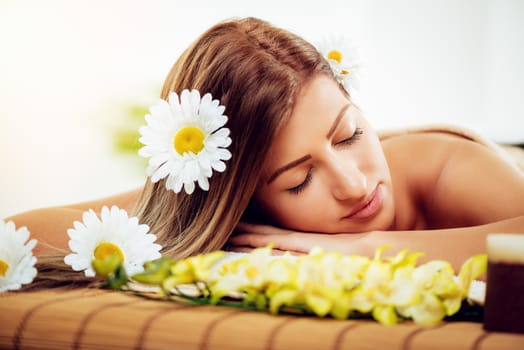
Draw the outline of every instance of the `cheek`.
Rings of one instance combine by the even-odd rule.
[[[371,170],[369,171],[384,173],[384,172],[389,173],[385,156],[383,151],[382,146],[378,138],[375,135],[365,138],[360,146],[361,151],[360,156],[361,164],[365,169],[360,170]]]
[[[291,195],[284,193],[273,196],[271,201],[265,202],[264,207],[266,211],[271,217],[277,225],[293,229],[305,231],[319,230],[318,225],[319,222],[326,222],[330,204],[327,194],[328,192],[326,188],[321,188],[323,184],[313,182],[306,190],[298,195]]]
[[[385,159],[381,143],[377,133],[369,123],[361,116],[357,121],[357,125],[361,125],[364,131],[364,133],[360,145],[361,152],[366,153],[362,156],[364,156],[369,163],[384,163]]]

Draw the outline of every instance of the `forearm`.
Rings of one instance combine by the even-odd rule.
[[[52,207],[33,210],[21,213],[11,217],[5,218],[4,221],[13,221],[17,227],[26,226],[31,234],[31,238],[36,238],[39,242],[33,251],[37,255],[43,255],[56,254],[56,248],[61,249],[66,249],[69,239],[66,231],[73,226],[74,221],[82,221],[82,216],[84,212],[90,209],[94,210],[98,215],[103,206],[111,206],[115,205],[131,213],[137,202],[142,189],[135,190],[96,200],[87,202],[58,207]]]
[[[232,249],[240,248],[242,249],[265,246],[272,243],[276,249],[283,251],[292,251],[298,253],[306,253],[315,246],[319,246],[328,251],[338,251],[345,254],[355,254],[373,257],[376,248],[382,246],[388,246],[387,255],[392,255],[403,249],[408,249],[412,252],[418,251],[425,254],[418,262],[439,259],[447,260],[457,269],[472,255],[486,252],[486,236],[491,233],[524,233],[524,216],[519,217],[479,226],[449,229],[413,231],[375,231],[364,233],[351,233],[331,234],[298,232],[270,226],[243,224],[239,226],[239,234],[229,239]]]
[[[73,227],[73,221],[81,221],[83,211],[75,208],[53,207],[33,210],[15,215],[4,219],[4,221],[13,221],[17,228],[24,226],[31,232],[31,238],[37,239],[38,243],[34,250],[34,254],[38,256],[48,255],[57,253],[57,249],[66,249],[69,238],[67,234],[67,230]]]
[[[388,252],[392,254],[406,248],[412,251],[419,251],[425,254],[420,260],[420,262],[437,259],[447,260],[456,268],[460,267],[466,259],[475,254],[486,252],[486,238],[489,233],[524,233],[524,216],[519,217],[493,223],[478,226],[448,229],[416,231],[377,231],[361,234],[361,236],[348,242],[351,246],[352,242],[355,246],[348,249],[360,251],[361,254],[372,255],[375,248],[384,245],[389,246]]]

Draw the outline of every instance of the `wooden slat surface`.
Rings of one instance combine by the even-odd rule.
[[[34,292],[0,294],[0,349],[225,349],[229,350],[242,349],[406,349],[472,349],[487,350],[524,349],[524,334],[484,332],[480,323],[464,322],[447,322],[431,327],[424,327],[408,322],[389,328],[369,320],[340,320],[284,315],[274,316],[259,312],[249,312],[233,308],[189,305],[170,302],[155,301],[117,292],[92,289],[50,290]]]

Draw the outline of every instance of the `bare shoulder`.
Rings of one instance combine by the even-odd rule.
[[[386,139],[382,143],[394,183],[404,184],[420,204],[424,206],[427,222],[436,228],[478,225],[517,216],[524,215],[524,175],[495,149],[459,136],[436,132],[401,135]]]
[[[447,165],[450,160],[455,159],[466,159],[472,156],[483,157],[505,164],[510,160],[510,156],[503,157],[503,153],[502,148],[497,149],[464,137],[450,133],[436,131],[430,132],[408,133],[387,138],[381,141],[386,156],[389,162],[394,165],[399,164],[405,165],[432,167],[437,171]],[[510,164],[512,167],[516,164]]]
[[[125,209],[127,212],[132,213],[141,195],[142,191],[142,187],[136,189],[113,195],[90,201],[83,202],[71,205],[65,206],[68,208],[81,210],[83,211],[91,209],[95,211],[95,212],[99,212],[103,206],[111,206],[115,205],[122,209]]]
[[[422,132],[417,132],[401,134],[384,138],[381,142],[385,150],[392,148],[402,148],[411,149],[415,151],[422,147],[421,151],[430,152],[435,152],[448,151],[458,146],[473,147],[477,147],[480,149],[488,149],[490,148],[465,137],[452,133],[436,131],[426,131]]]
[[[419,186],[426,187],[431,184],[437,182],[442,171],[448,162],[451,156],[457,152],[457,150],[465,148],[487,148],[471,141],[452,134],[437,132],[422,132],[420,133],[409,133],[396,136],[385,139],[381,143],[393,177],[397,177],[399,182],[402,178],[410,182],[410,186]]]

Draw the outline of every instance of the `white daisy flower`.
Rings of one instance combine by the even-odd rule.
[[[37,242],[34,238],[26,242],[31,234],[26,227],[22,227],[17,230],[14,223],[11,220],[6,223],[0,219],[0,292],[12,290],[20,289],[22,284],[26,284],[31,283],[37,274],[37,270],[34,266],[37,260],[33,255],[32,251]]]
[[[113,254],[117,254],[123,262],[123,266],[128,274],[132,275],[143,271],[143,264],[148,261],[160,258],[160,245],[153,243],[157,237],[149,232],[149,226],[138,222],[136,217],[129,217],[126,211],[115,206],[110,208],[103,206],[101,213],[101,221],[92,209],[83,213],[83,222],[74,221],[74,229],[69,229],[68,234],[70,238],[69,245],[72,252],[64,258],[64,262],[69,265],[76,271],[83,271],[87,277],[94,277],[96,273],[92,266],[92,260],[97,259],[102,260]]]
[[[320,52],[328,61],[336,78],[345,88],[349,93],[360,88],[360,77],[362,64],[359,52],[356,46],[351,43],[348,39],[342,36],[336,36],[333,35],[325,37],[321,42],[317,43],[317,48]]]
[[[228,119],[223,113],[226,107],[219,105],[219,100],[212,100],[211,94],[205,94],[201,99],[199,91],[195,90],[190,91],[186,89],[181,93],[180,97],[175,93],[170,93],[167,101],[161,100],[155,105],[150,108],[150,114],[144,116],[148,124],[139,129],[141,136],[140,141],[145,145],[139,151],[140,155],[149,159],[149,165],[146,171],[147,175],[151,177],[151,181],[155,183],[167,176],[166,187],[179,194],[183,186],[186,193],[191,194],[194,190],[196,181],[202,190],[208,191],[209,187],[208,179],[214,170],[222,173],[227,168],[223,161],[231,158],[231,153],[226,149],[231,143],[229,128],[223,128]]]

